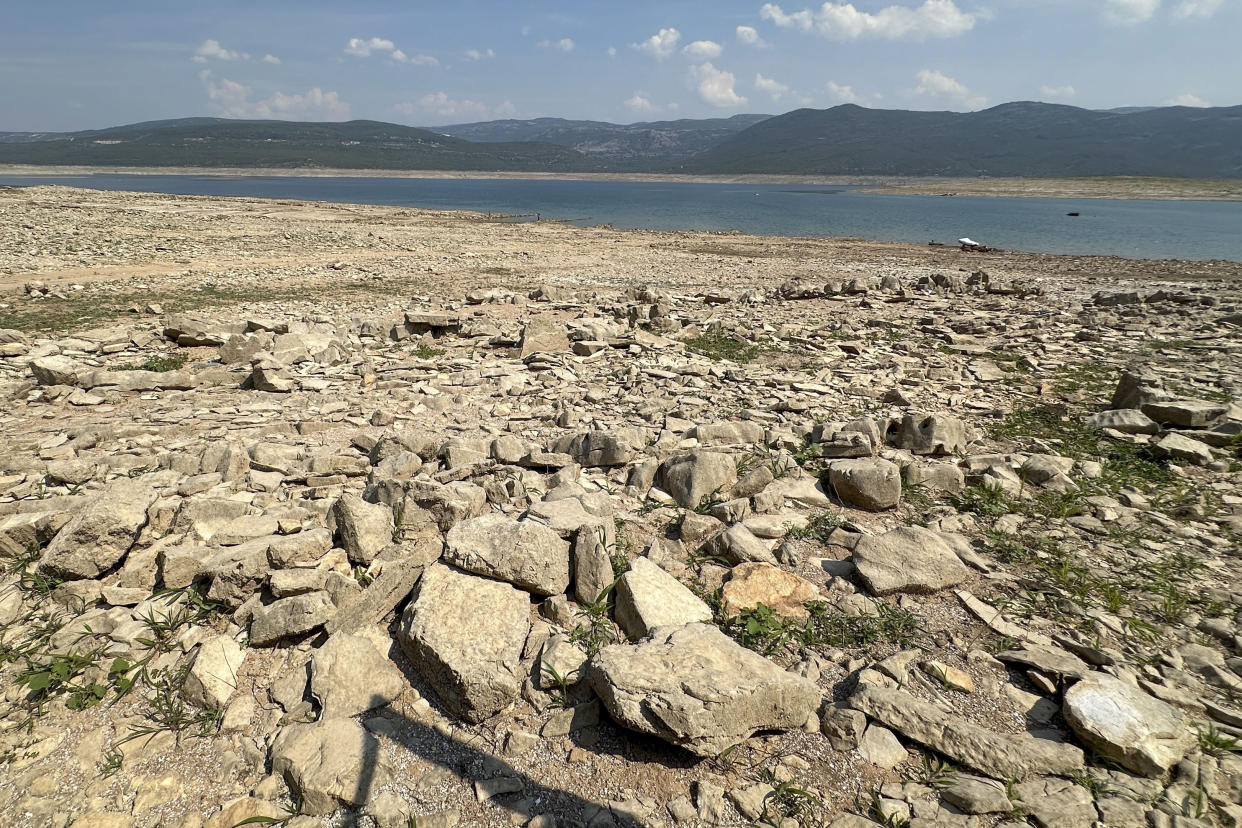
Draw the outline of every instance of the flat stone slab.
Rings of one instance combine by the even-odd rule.
[[[1005,734],[990,730],[902,691],[871,685],[861,685],[849,701],[849,705],[906,737],[992,778],[1021,780],[1034,775],[1067,775],[1083,766],[1084,758],[1081,750],[1071,745],[1036,738],[1028,734]]]
[[[636,645],[615,645],[604,648],[591,662],[591,684],[611,716],[627,728],[654,735],[701,757],[714,757],[760,730],[782,730],[802,727],[821,702],[822,692],[813,682],[785,671],[762,656],[737,644],[714,626],[696,623],[680,627],[657,629],[648,640]]]
[[[397,639],[415,667],[450,709],[470,722],[478,722],[504,709],[518,697],[524,675],[519,663],[529,629],[530,599],[526,594],[505,583],[461,572],[443,564],[429,566],[420,579],[415,597],[403,612]]]
[[[1196,742],[1196,735],[1189,729],[1185,716],[1174,707],[1110,675],[1094,672],[1064,693],[1063,715],[1075,733],[1084,743],[1106,757],[1137,773],[1149,776],[1161,775],[1180,760]]]

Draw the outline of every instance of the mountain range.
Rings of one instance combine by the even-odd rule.
[[[75,133],[0,133],[0,163],[53,165],[312,168],[548,172],[627,172],[717,174],[1051,177],[1130,176],[1242,179],[1242,108],[1138,107],[1104,111],[1032,102],[1015,102],[972,113],[877,110],[848,104],[824,110],[801,109],[778,116],[741,115],[726,119],[686,120],[622,125],[550,118],[496,121],[423,129],[371,121],[315,123],[197,118],[150,122]]]

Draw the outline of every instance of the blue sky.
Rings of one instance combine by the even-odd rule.
[[[221,0],[200,3],[78,0],[38,3],[5,0],[0,37],[0,130],[70,130],[193,115],[321,120],[368,118],[424,126],[500,118],[554,116],[627,122],[829,107],[846,101],[879,108],[974,110],[1012,100],[1045,100],[1094,108],[1171,104],[1227,106],[1242,102],[1242,0],[861,0],[807,4],[801,0],[632,0],[626,4],[553,0],[523,3],[464,0],[448,3],[293,0]]]

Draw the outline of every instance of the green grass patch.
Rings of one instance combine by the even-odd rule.
[[[716,361],[726,360],[741,364],[746,364],[754,361],[762,350],[761,346],[737,339],[718,329],[683,341],[687,350]]]
[[[806,605],[810,616],[803,622],[779,614],[773,608],[761,603],[753,609],[744,609],[735,617],[723,620],[720,625],[723,630],[745,647],[767,655],[774,653],[789,643],[803,647],[826,646],[849,648],[871,647],[878,644],[892,644],[903,647],[911,646],[919,638],[919,622],[916,615],[875,598],[875,615],[852,616],[837,611],[824,602],[811,602]]]
[[[164,355],[157,355],[150,357],[142,363],[137,365],[131,364],[126,364],[114,367],[111,371],[127,371],[136,370],[163,373],[176,371],[184,367],[188,361],[188,356],[182,352]]]

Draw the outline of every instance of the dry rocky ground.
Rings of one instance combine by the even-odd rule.
[[[1242,265],[996,254],[853,241],[590,230],[412,209],[37,189],[0,190],[0,823],[17,826],[530,826],[691,825],[1185,828],[1242,825],[1242,454]]]

